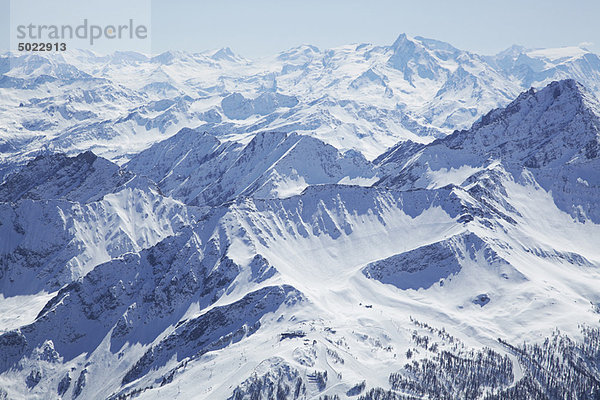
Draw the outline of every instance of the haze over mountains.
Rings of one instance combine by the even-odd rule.
[[[265,60],[247,61],[227,49],[201,54],[170,52],[151,58],[130,52],[101,56],[81,51],[54,57],[36,55],[2,58],[0,228],[0,398],[109,398],[302,399],[593,399],[600,394],[600,214],[596,206],[600,200],[600,59],[581,48],[530,50],[515,47],[490,58],[462,51],[442,42],[402,35],[391,46],[351,45],[328,51],[305,45]]]

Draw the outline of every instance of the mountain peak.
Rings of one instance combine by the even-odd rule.
[[[563,165],[577,159],[586,159],[595,158],[600,134],[600,106],[595,98],[579,83],[571,79],[552,82],[540,90],[531,89],[521,94],[506,107],[494,110],[485,115],[467,131],[458,131],[436,142],[453,149],[464,149],[485,158],[494,158],[530,168],[538,168]]]
[[[504,119],[508,115],[522,111],[522,106],[529,102],[536,102],[529,107],[535,108],[539,111],[546,110],[557,104],[562,103],[577,107],[577,111],[580,110],[584,103],[598,103],[580,83],[572,79],[564,79],[566,80],[554,81],[540,89],[531,88],[521,94],[505,108],[496,109],[483,116],[480,121],[475,124],[473,128],[478,128],[482,126],[491,124],[500,119]]]
[[[162,64],[171,64],[175,61],[186,61],[192,59],[190,55],[184,51],[174,50],[169,50],[155,56],[151,58],[151,62]]]
[[[570,101],[577,99],[579,104],[586,102],[596,102],[596,100],[582,84],[573,79],[564,79],[566,80],[554,81],[547,86],[535,92],[540,97],[551,95],[554,100],[559,101],[563,100]]]
[[[551,91],[556,92],[556,95],[553,95],[554,98],[557,98],[561,91],[583,93],[588,92],[582,84],[573,79],[563,79],[565,80],[554,81],[550,83],[546,86],[536,91],[536,93],[542,93]]]
[[[308,61],[320,53],[322,51],[317,47],[312,45],[304,44],[299,46],[291,48],[287,50],[280,53],[277,57],[279,59],[287,62],[290,61],[295,61],[306,62]]]
[[[97,156],[90,150],[73,157],[60,153],[48,155],[41,155],[32,160],[22,169],[7,177],[6,181],[0,186],[0,201],[15,202],[25,198],[37,200],[44,199],[64,199],[72,201],[86,202],[95,200],[123,185],[133,178],[133,174],[123,172],[116,164]]]
[[[76,156],[77,159],[81,161],[85,162],[88,164],[92,164],[98,157],[93,151],[89,150],[86,151]]]
[[[526,52],[526,48],[523,46],[514,44],[508,48],[497,53],[495,57],[500,59],[508,57],[514,58],[518,57],[522,53]]]
[[[465,163],[472,166],[484,165],[493,160],[498,160],[510,166],[525,167],[538,170],[559,167],[578,161],[583,162],[597,158],[600,151],[600,104],[580,83],[572,79],[553,82],[538,90],[532,88],[524,92],[506,107],[493,110],[485,115],[468,130],[462,130],[424,146],[398,146],[381,156],[377,161],[384,170],[394,170],[406,163],[405,167],[413,171],[412,176],[416,179],[423,172],[419,168],[427,164],[433,169],[443,164],[439,160],[444,159],[456,169]],[[449,149],[456,155],[450,158],[445,154]],[[404,178],[407,174],[398,175]]]
[[[395,50],[405,47],[407,45],[412,43],[414,46],[414,42],[405,34],[407,33],[401,33],[393,43],[391,47]]]
[[[225,60],[223,59],[230,60],[236,58],[236,56],[233,52],[229,47],[224,47],[214,52],[211,57],[212,58],[216,60]]]

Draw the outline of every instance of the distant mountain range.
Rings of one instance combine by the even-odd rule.
[[[171,51],[152,57],[132,52],[119,52],[103,56],[87,51],[70,51],[62,54],[6,55],[0,57],[1,119],[1,159],[5,162],[26,161],[42,151],[76,153],[88,150],[120,163],[154,142],[165,139],[184,127],[199,128],[222,138],[237,140],[262,131],[298,132],[316,137],[343,151],[353,149],[372,159],[397,142],[406,139],[424,143],[469,126],[492,108],[506,105],[521,92],[532,87],[541,87],[555,80],[573,78],[597,95],[600,91],[600,60],[597,55],[579,47],[538,50],[529,50],[515,46],[494,56],[481,56],[435,40],[401,35],[390,47],[364,44],[321,50],[313,46],[301,46],[270,57],[251,61],[236,55],[229,49],[197,54]]]

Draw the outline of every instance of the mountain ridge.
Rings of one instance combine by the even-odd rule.
[[[7,92],[5,103],[0,105],[12,118],[3,122],[4,139],[8,145],[2,159],[23,162],[34,157],[33,150],[45,146],[53,152],[76,154],[89,149],[122,165],[138,152],[186,127],[200,128],[230,139],[242,141],[259,131],[297,131],[317,137],[342,151],[354,149],[372,160],[400,140],[407,139],[425,143],[469,126],[490,109],[505,105],[523,90],[544,85],[555,79],[575,78],[596,94],[600,93],[600,58],[587,51],[558,50],[546,51],[517,48],[491,56],[481,56],[432,39],[401,35],[391,46],[356,45],[324,50],[305,45],[260,60],[245,60],[225,49],[213,52],[228,57],[213,59],[211,53],[166,52],[153,58],[135,54],[92,55],[88,52],[76,51],[57,56],[44,55],[12,56],[3,58],[6,69],[0,79]],[[174,103],[160,111],[153,105],[167,100]],[[555,58],[562,51],[569,56]],[[394,56],[399,64],[394,68]]]
[[[72,116],[79,121],[50,141],[43,154],[33,157],[33,149],[46,139],[32,136],[29,146],[10,138],[18,153],[1,153],[8,172],[0,186],[0,398],[174,398],[181,395],[210,399],[313,399],[318,398],[401,399],[590,398],[599,392],[598,345],[600,215],[596,206],[600,195],[600,107],[594,95],[574,80],[561,80],[528,90],[488,111],[520,86],[481,57],[432,40],[400,36],[393,46],[348,46],[326,51],[307,46],[286,53],[277,63],[248,75],[251,61],[236,61],[229,51],[192,56],[172,51],[155,60],[120,53],[114,63],[83,52],[77,70],[65,66],[62,77],[44,83],[50,92],[23,104],[23,116],[40,104],[56,113],[58,126]],[[89,100],[58,109],[54,95],[87,77],[110,80],[125,70],[136,77],[122,93],[149,85],[148,74],[157,78],[151,91],[126,104],[101,102],[90,92],[80,98]],[[556,54],[528,52],[519,70],[535,75],[538,67],[531,59],[551,61]],[[57,65],[35,58],[21,69],[44,75]],[[511,71],[524,50],[514,48],[499,59]],[[570,51],[555,67],[586,56]],[[85,110],[97,115],[120,111],[119,118],[98,120]],[[99,143],[97,135],[122,141],[126,126],[128,141]],[[224,62],[230,75],[208,74]],[[447,131],[453,120],[472,127]],[[425,141],[411,142],[420,132],[433,132]],[[399,126],[412,128],[411,135],[397,135]],[[182,70],[198,79],[177,80]],[[107,150],[119,163],[102,156]],[[414,96],[414,103],[398,103]]]

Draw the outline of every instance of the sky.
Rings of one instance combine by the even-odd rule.
[[[150,0],[106,0],[94,2],[65,0],[12,0],[12,11],[10,0],[0,0],[0,48],[4,51],[16,42],[13,24],[17,20],[21,23],[26,19],[38,23],[78,23],[83,16],[106,23],[125,18],[138,18],[149,25],[151,36],[142,49],[155,54],[168,50],[184,50],[193,52],[226,47],[243,56],[253,58],[270,55],[303,44],[313,44],[320,48],[328,48],[353,43],[391,44],[400,33],[437,39],[450,43],[458,48],[484,54],[494,54],[514,44],[532,48],[571,46],[581,45],[600,54],[600,32],[597,21],[600,11],[600,1],[518,0],[489,1],[485,0],[421,0],[417,1],[385,0],[358,1],[354,0],[232,0],[210,1],[172,0],[168,1]],[[117,50],[116,42],[104,41],[105,45],[97,45],[96,49],[101,52]]]

